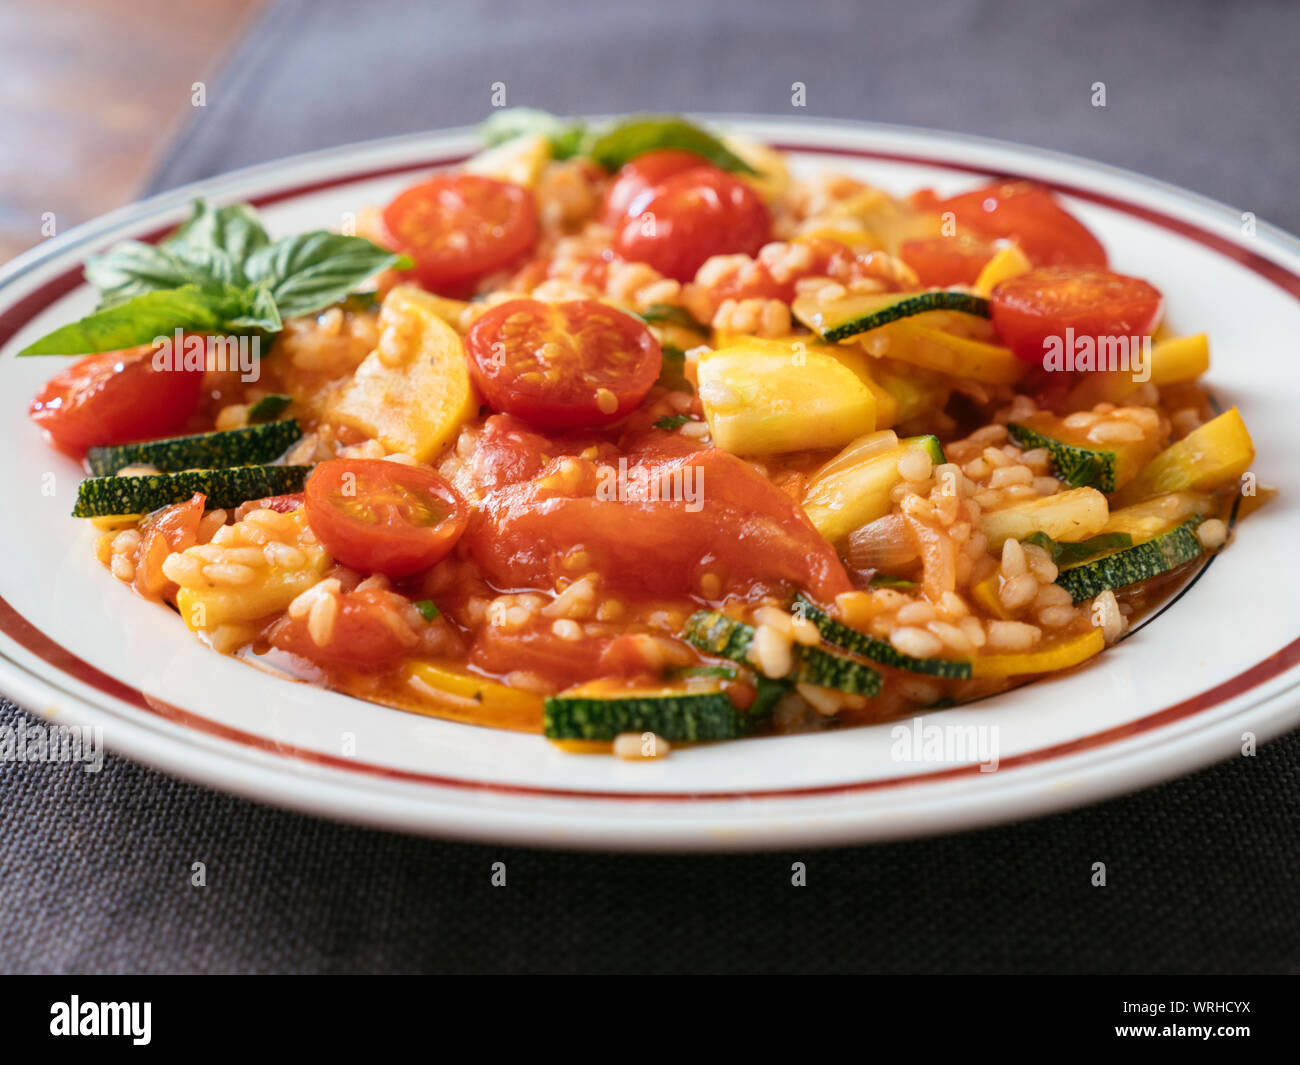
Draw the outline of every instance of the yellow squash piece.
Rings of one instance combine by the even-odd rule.
[[[880,359],[869,357],[861,346],[851,343],[844,343],[823,348],[830,354],[853,371],[876,397],[876,429],[883,429],[941,409],[945,406],[952,391],[946,381],[933,379],[933,375],[920,375],[913,371],[906,374],[897,372]]]
[[[465,172],[535,188],[546,166],[550,162],[552,154],[549,139],[542,133],[520,135],[476,155],[465,163]]]
[[[1072,667],[1098,654],[1106,646],[1101,630],[1094,628],[1081,635],[1070,637],[1035,651],[1020,653],[978,655],[972,661],[972,677],[996,677],[1053,672]]]
[[[416,709],[433,710],[440,716],[487,726],[539,731],[542,723],[543,697],[535,693],[517,689],[438,663],[421,660],[412,660],[406,664],[405,671],[408,687],[416,698],[415,704],[402,703]]]
[[[1147,464],[1138,476],[1113,497],[1116,506],[1125,506],[1162,493],[1186,491],[1203,492],[1234,485],[1254,460],[1255,450],[1248,431],[1237,409],[1233,407],[1195,430],[1160,453]]]
[[[255,621],[282,612],[300,594],[319,582],[331,563],[330,557],[317,542],[305,542],[298,536],[292,543],[305,558],[306,565],[290,569],[280,564],[258,569],[255,581],[242,585],[213,585],[196,588],[183,587],[177,592],[176,605],[186,625],[192,630],[212,630],[220,626]],[[305,512],[301,508],[291,516],[301,532],[306,526]]]
[[[462,424],[477,413],[479,401],[470,381],[462,339],[441,317],[441,300],[411,286],[400,286],[390,291],[381,308],[379,346],[362,361],[346,390],[329,412],[330,419],[377,439],[389,453],[408,453],[421,462],[436,458],[454,439]]]
[[[1195,380],[1209,370],[1210,362],[1209,341],[1205,333],[1190,336],[1172,337],[1155,341],[1151,348],[1149,382],[1159,387]],[[1116,371],[1088,373],[1069,393],[1065,404],[1068,409],[1088,409],[1100,402],[1121,403],[1145,382],[1135,381],[1132,372]]]
[[[849,219],[838,222],[820,226],[799,233],[796,239],[805,241],[817,238],[836,240],[855,250],[862,251],[879,249],[883,247],[883,241],[873,233],[862,228]]]
[[[971,595],[978,605],[994,616],[1003,619],[1010,619],[1014,617],[1013,613],[1005,608],[1000,599],[999,593],[1003,578],[997,571],[971,586]]]
[[[1109,516],[1107,498],[1094,488],[1082,487],[983,513],[980,519],[980,527],[988,539],[990,548],[997,550],[1007,538],[1021,540],[1036,532],[1042,532],[1055,541],[1074,542],[1086,539],[1099,533],[1105,526]]]
[[[738,455],[758,455],[838,447],[876,427],[876,398],[870,389],[832,353],[805,341],[778,341],[747,338],[701,357],[697,365],[698,393],[715,445]]]
[[[871,234],[875,238],[873,245],[895,256],[902,242],[908,239],[942,235],[942,220],[937,214],[918,212],[905,203],[895,199],[883,190],[875,188],[864,188],[820,212],[814,224],[808,227],[808,233],[828,226],[832,229],[841,227]]]
[[[822,536],[832,543],[839,543],[853,530],[888,513],[892,507],[891,491],[902,479],[898,469],[898,462],[908,450],[923,450],[935,465],[944,460],[938,440],[932,436],[906,438],[891,447],[888,440],[895,434],[878,432],[856,440],[814,474],[806,487],[802,504],[807,515]]]
[[[974,291],[979,295],[988,297],[995,286],[1001,282],[1030,271],[1033,267],[1028,258],[1018,245],[1008,244],[997,252],[982,269],[974,285]]]
[[[757,174],[742,174],[738,176],[755,188],[766,202],[772,203],[785,194],[790,184],[790,175],[783,156],[780,152],[763,143],[738,135],[733,134],[723,137],[723,145],[755,170]]]
[[[1013,384],[1023,375],[1027,364],[1016,358],[1009,348],[964,337],[906,320],[894,322],[855,337],[871,351],[880,341],[880,337],[888,338],[888,345],[881,350],[880,354],[906,363],[953,376],[993,384]]]

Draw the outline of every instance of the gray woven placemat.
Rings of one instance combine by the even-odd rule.
[[[1300,970],[1300,733],[1260,752],[1133,796],[1047,819],[953,837],[813,853],[707,857],[562,854],[421,840],[322,822],[217,794],[110,756],[101,772],[0,762],[0,969],[52,971],[746,971],[1002,972],[1007,971],[1220,972]],[[792,83],[807,85],[808,113],[889,121],[1007,137],[1125,165],[1219,198],[1292,230],[1300,229],[1292,172],[1300,125],[1292,57],[1300,10],[1271,4],[1097,3],[1068,14],[1041,4],[788,3],[488,4],[448,0],[437,5],[294,0],[275,5],[232,58],[158,172],[154,190],[299,150],[480,119],[493,81],[506,81],[509,102],[572,112],[673,109],[788,113]],[[789,886],[793,860],[808,863],[808,887]],[[1095,81],[1107,82],[1106,110],[1088,102]],[[490,865],[507,862],[507,886],[491,887]],[[1106,862],[1108,886],[1090,886],[1091,865]],[[206,863],[207,887],[190,886],[193,861]],[[0,704],[0,724],[13,724],[20,711]]]

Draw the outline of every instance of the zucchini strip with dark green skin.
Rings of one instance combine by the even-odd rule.
[[[818,304],[796,299],[793,309],[797,318],[826,341],[835,342],[875,329],[901,319],[936,310],[958,311],[986,318],[990,316],[990,305],[987,299],[966,292],[940,290],[928,292],[891,294],[872,297],[849,297],[832,303]]]
[[[1042,448],[1050,452],[1058,477],[1070,487],[1093,487],[1104,493],[1114,492],[1116,485],[1116,474],[1119,458],[1115,451],[1102,448],[1088,448],[1049,437],[1025,426],[1009,423],[1007,427],[1008,433],[1014,441],[1026,450]]]
[[[654,691],[596,695],[577,692],[548,697],[544,704],[544,735],[551,739],[610,740],[625,732],[650,732],[669,741],[702,741],[732,739],[747,735],[770,711],[771,705],[759,706],[763,695],[750,710],[739,710],[725,691],[720,689],[709,691]]]
[[[824,648],[794,644],[793,649],[795,660],[793,672],[785,680],[830,688],[848,693],[875,696],[881,689],[881,676],[866,664]],[[716,612],[704,610],[689,617],[682,637],[701,650],[740,662],[749,662],[748,653],[756,633],[754,627]]]
[[[208,470],[194,470],[138,476],[87,478],[80,483],[73,517],[104,517],[148,513],[161,507],[190,499],[196,493],[204,493],[208,509],[233,508],[249,500],[301,491],[312,467],[257,465]]]
[[[911,672],[953,679],[966,679],[972,677],[972,664],[969,660],[936,658],[918,658],[900,653],[889,643],[841,623],[801,594],[794,600],[793,612],[812,621],[827,642],[886,666]]]
[[[301,428],[296,420],[289,419],[235,429],[121,445],[91,448],[86,456],[91,472],[97,477],[108,477],[129,466],[148,465],[162,472],[173,472],[256,465],[270,462],[278,458],[301,437]]]
[[[1202,519],[1195,517],[1147,541],[1073,565],[1060,571],[1056,583],[1070,592],[1075,603],[1091,598],[1105,591],[1126,587],[1173,570],[1199,557],[1204,551],[1195,529]]]

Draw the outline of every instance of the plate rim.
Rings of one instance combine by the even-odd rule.
[[[1244,672],[1250,673],[1271,659],[1290,654],[1289,663],[1259,683],[1269,683],[1290,676],[1291,683],[1254,700],[1243,701],[1257,685],[1211,705],[1234,707],[1220,718],[1171,741],[1195,750],[1165,751],[1163,757],[1147,757],[1143,763],[1141,751],[1131,752],[1148,771],[1115,775],[1116,784],[1093,788],[1087,797],[1065,794],[1033,803],[1029,810],[992,818],[977,797],[964,817],[950,810],[935,822],[918,825],[901,818],[891,827],[825,825],[820,834],[805,825],[757,838],[752,833],[735,842],[700,833],[693,822],[674,823],[669,831],[649,832],[630,840],[622,826],[601,821],[577,834],[566,832],[539,838],[534,827],[521,831],[522,822],[532,819],[510,810],[497,811],[510,824],[474,824],[463,807],[451,807],[448,819],[358,807],[354,773],[339,781],[327,780],[329,774],[288,771],[288,776],[307,787],[293,788],[271,780],[227,779],[214,785],[246,796],[344,820],[460,838],[565,847],[586,846],[613,849],[756,849],[795,844],[821,846],[941,832],[1047,813],[1137,789],[1217,760],[1203,751],[1205,732],[1223,731],[1225,725],[1240,726],[1244,714],[1260,720],[1265,738],[1271,738],[1300,716],[1296,690],[1300,683],[1300,638]],[[197,193],[219,198],[223,189],[325,163],[344,164],[412,150],[445,148],[437,160],[419,158],[372,170],[355,170],[328,180],[278,188],[254,199],[265,202],[305,195],[310,190],[429,167],[451,161],[445,146],[473,135],[470,126],[377,139],[300,154],[244,168],[168,190],[89,221],[26,251],[0,269],[0,293],[32,270],[122,226],[137,226],[144,220],[181,208]],[[193,740],[193,729],[185,729],[174,751],[133,735],[140,725],[73,692],[67,691],[4,654],[0,666],[0,686],[10,693],[23,692],[14,702],[39,715],[36,705],[56,694],[93,718],[106,714],[114,723],[113,749],[171,772],[210,786],[223,775]],[[1135,182],[1196,211],[1212,210],[1224,218],[1237,218],[1236,209],[1168,183],[1107,164],[1063,153],[983,137],[881,123],[809,119],[796,124],[815,131],[840,130],[869,139],[873,134],[904,137],[939,149],[957,144],[1061,163],[1089,178],[1101,171],[1130,184]],[[863,784],[850,783],[809,789],[788,789],[771,794],[716,794],[680,796],[711,805],[774,799],[804,802],[802,791],[842,795],[864,790]],[[842,152],[860,157],[891,158],[980,174],[998,173],[995,169],[942,160],[847,148]],[[1260,222],[1255,236],[1263,245],[1273,244],[1286,254],[1300,255],[1300,240],[1267,222]],[[790,127],[790,119],[758,116],[703,116],[709,120],[738,126]],[[646,796],[582,792],[584,802],[593,806],[610,801],[674,801],[665,793]],[[0,314],[6,323],[30,296],[44,291],[71,272],[80,283],[81,260],[68,271],[53,275]],[[1293,279],[1295,286],[1278,285],[1300,300],[1300,274],[1265,256],[1218,237],[1244,255],[1267,262]],[[547,789],[505,785],[505,791],[530,793],[530,799],[575,796]],[[290,760],[282,757],[264,765],[261,777],[283,777]],[[936,774],[920,774],[921,780],[898,779],[865,783],[874,788],[911,783],[921,787]],[[1240,679],[1241,674],[1184,702],[1193,702]],[[457,787],[492,787],[487,781],[465,781]],[[784,146],[816,154],[818,147],[800,144]],[[1139,724],[1175,708],[1165,708],[1137,719]],[[333,802],[320,791],[337,789],[339,794]],[[1184,237],[1190,223],[1175,218]],[[1020,757],[1040,762],[1037,750]],[[1152,725],[1142,731],[1158,733],[1162,725]],[[123,742],[122,728],[130,730],[127,738],[137,742]],[[1231,756],[1232,747],[1224,747],[1222,757]],[[1130,201],[1120,201],[1126,208],[1136,206]],[[1267,272],[1255,270],[1277,283]]]

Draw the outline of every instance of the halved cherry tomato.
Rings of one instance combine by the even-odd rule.
[[[627,216],[629,206],[637,196],[673,175],[689,169],[710,165],[701,155],[681,149],[660,149],[638,155],[619,169],[607,189],[602,208],[602,221],[612,228],[618,228]]]
[[[462,295],[477,281],[517,260],[534,246],[537,235],[537,209],[533,191],[520,185],[472,174],[444,174],[403,191],[383,210],[383,222],[398,249],[415,260],[414,274],[426,288],[449,295]]]
[[[1061,265],[1106,267],[1106,251],[1089,230],[1061,206],[1047,189],[1028,182],[1018,181],[997,183],[934,203],[931,209],[941,212],[953,212],[960,228],[988,239],[1003,238],[1015,240],[1035,266]]]
[[[914,270],[923,286],[971,285],[977,280],[982,269],[998,251],[990,242],[965,235],[947,237],[920,238],[904,241],[899,248],[899,257]]]
[[[383,460],[330,460],[317,465],[305,485],[305,501],[308,523],[320,542],[336,560],[363,573],[380,572],[396,579],[430,568],[450,552],[466,528],[470,510],[451,484],[431,470]]]
[[[771,216],[761,197],[748,185],[714,166],[702,166],[676,173],[636,196],[627,207],[628,218],[614,236],[616,249],[627,259],[648,263],[664,275],[685,282],[692,280],[699,266],[714,255],[735,253],[753,255],[770,239]]]
[[[551,304],[523,298],[496,305],[478,319],[465,337],[472,376],[489,405],[541,427],[572,428],[606,425],[620,419],[641,403],[660,373],[663,358],[659,344],[643,323],[626,313],[598,301],[582,300]]]
[[[62,451],[81,458],[91,446],[129,443],[160,436],[180,428],[196,411],[200,403],[204,371],[164,362],[155,368],[153,344],[126,350],[89,355],[55,375],[36,396],[28,410],[31,418]]]
[[[1149,335],[1159,318],[1162,302],[1161,293],[1145,281],[1100,269],[1069,267],[1053,267],[1033,270],[998,284],[991,295],[992,322],[1003,340],[1023,360],[1041,365],[1051,337],[1064,339],[1069,328],[1075,338],[1138,337]]]

